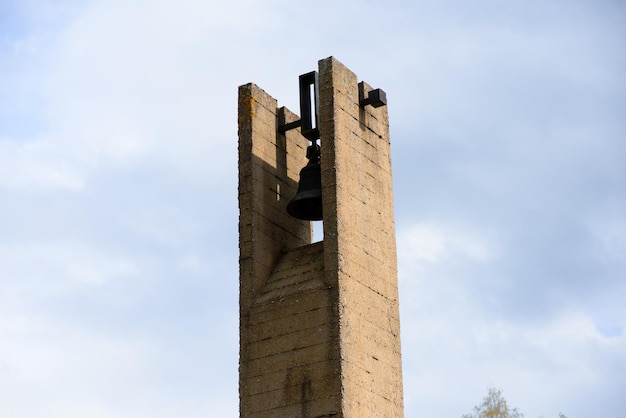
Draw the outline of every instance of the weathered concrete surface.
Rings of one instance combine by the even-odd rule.
[[[283,108],[277,109],[275,100],[252,83],[239,88],[240,306],[240,416],[245,417],[402,417],[403,409],[395,237],[387,108],[358,107],[358,80],[352,72],[332,57],[319,61],[320,87],[320,128],[324,218],[324,242],[311,244],[311,223],[290,218],[285,211],[286,203],[296,193],[299,171],[306,164],[305,152],[308,142],[295,128],[284,135],[277,133],[278,124],[297,120],[297,116]]]

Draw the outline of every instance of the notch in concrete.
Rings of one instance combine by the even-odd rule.
[[[364,83],[360,82],[358,85],[359,97],[359,106],[364,107],[370,105],[375,108],[377,108],[386,105],[387,103],[386,93],[380,88],[369,91],[366,98],[364,87]]]

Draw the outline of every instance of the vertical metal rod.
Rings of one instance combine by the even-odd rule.
[[[318,72],[315,71],[308,73],[299,76],[300,98],[301,128],[302,135],[314,142],[319,138],[318,122],[319,102],[319,93]],[[311,97],[312,93],[313,89],[313,97]]]

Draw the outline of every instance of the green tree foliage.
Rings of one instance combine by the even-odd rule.
[[[461,418],[522,418],[525,416],[515,408],[510,408],[504,398],[503,398],[500,390],[495,388],[489,388],[487,396],[485,397],[480,405],[474,407],[473,413],[464,415]],[[559,418],[567,418],[564,414],[559,413]]]

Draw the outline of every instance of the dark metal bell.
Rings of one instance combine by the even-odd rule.
[[[286,209],[289,215],[298,219],[314,221],[322,220],[322,200],[321,177],[321,170],[319,162],[319,154],[309,159],[309,163],[300,171],[300,178],[298,190],[294,198],[288,204]]]

